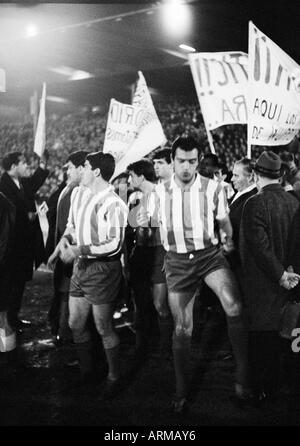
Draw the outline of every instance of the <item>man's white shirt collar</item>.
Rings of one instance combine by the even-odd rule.
[[[242,191],[238,192],[237,193],[234,197],[232,201],[231,200],[231,204],[237,199],[244,194],[248,193],[249,192],[255,188],[257,186],[254,184],[252,184]]]
[[[17,178],[12,178],[14,182],[20,190],[20,187],[21,189],[20,182]]]

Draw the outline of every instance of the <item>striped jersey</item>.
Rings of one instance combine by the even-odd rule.
[[[162,243],[166,251],[171,251],[179,253],[186,253],[207,248],[219,243],[215,234],[214,225],[215,219],[222,220],[227,216],[229,211],[225,192],[222,186],[217,182],[213,180],[202,176],[197,173],[194,183],[187,189],[183,189],[176,184],[174,174],[167,182],[156,185],[156,198],[157,220],[159,223]]]
[[[141,246],[153,247],[162,245],[161,244],[159,227],[151,227],[150,222],[150,216],[154,213],[155,199],[153,193],[145,194],[140,191],[135,191],[129,196],[128,203],[129,212],[128,219],[128,224],[133,228],[135,236],[135,241],[136,245]],[[140,227],[137,223],[136,218],[139,211],[142,206],[146,210],[149,217],[149,227]]]
[[[90,190],[82,186],[78,186],[72,192],[70,209],[67,226],[68,232],[80,250],[81,256],[90,258],[116,255],[121,249],[123,244],[125,232],[125,228],[127,224],[128,208],[124,202],[114,191],[113,187],[109,186],[104,190],[93,195]]]

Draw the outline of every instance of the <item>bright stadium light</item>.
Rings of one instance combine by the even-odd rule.
[[[190,26],[191,20],[191,16],[190,11],[188,5],[185,4],[178,0],[169,0],[165,2],[162,8],[162,15],[165,27],[166,27],[167,31],[176,36],[182,35],[188,31]]]
[[[31,37],[35,37],[38,33],[38,29],[35,25],[31,24],[27,26],[26,31],[26,37],[31,38]]]
[[[195,52],[196,50],[196,49],[188,45],[184,44],[180,44],[179,47],[184,50],[190,52]]]

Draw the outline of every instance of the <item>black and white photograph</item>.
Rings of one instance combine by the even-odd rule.
[[[300,40],[300,5],[299,1],[175,0],[112,2],[38,2],[0,3],[0,426],[98,427],[98,441],[200,441],[204,427],[273,427],[300,426]]]

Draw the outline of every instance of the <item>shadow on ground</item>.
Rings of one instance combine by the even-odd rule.
[[[126,384],[122,392],[112,400],[108,401],[101,399],[101,384],[85,391],[78,385],[79,373],[78,365],[66,366],[67,360],[74,358],[73,345],[57,348],[52,340],[47,320],[47,314],[52,293],[52,274],[44,270],[35,272],[34,280],[27,286],[24,301],[22,317],[30,320],[34,323],[19,336],[18,358],[15,365],[0,364],[0,425],[4,426],[15,425],[34,426],[38,425],[107,426],[224,426],[283,425],[300,424],[300,415],[299,406],[294,394],[293,399],[282,396],[280,400],[261,409],[238,409],[229,401],[232,392],[234,365],[232,359],[218,359],[223,345],[214,345],[214,348],[203,345],[209,338],[216,337],[216,326],[199,318],[199,323],[195,325],[191,363],[191,373],[193,385],[189,411],[183,416],[174,416],[170,409],[170,403],[174,388],[174,373],[170,358],[163,358],[155,352],[143,362],[136,363],[133,359],[134,334],[127,326],[118,329],[121,340],[121,354],[122,368],[127,378]]]

